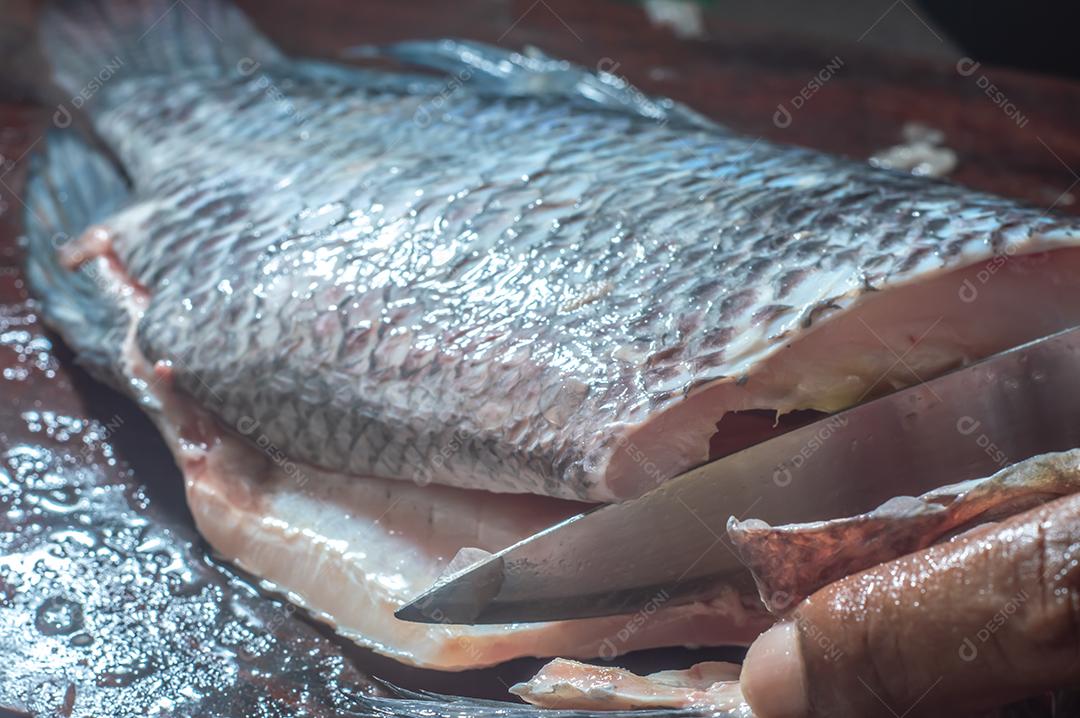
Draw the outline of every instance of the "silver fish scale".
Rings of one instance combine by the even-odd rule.
[[[153,299],[138,326],[138,343],[151,360],[171,361],[177,382],[228,424],[298,460],[345,472],[598,501],[616,499],[603,474],[627,432],[711,381],[740,376],[823,313],[844,307],[868,288],[881,289],[1024,246],[1037,233],[1046,246],[1075,234],[1077,224],[998,198],[804,150],[573,103],[553,98],[519,98],[473,93],[467,84],[436,95],[409,95],[304,79],[284,70],[265,69],[249,78],[115,81],[94,123],[129,168],[142,212],[127,224],[117,219],[116,252]]]

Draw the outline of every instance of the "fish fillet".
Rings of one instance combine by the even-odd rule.
[[[485,665],[521,655],[595,656],[655,645],[746,642],[763,624],[756,597],[728,593],[709,603],[665,608],[625,636],[633,617],[499,628],[423,627],[394,622],[389,614],[475,550],[494,551],[590,503],[626,500],[707,459],[719,428],[734,435],[747,411],[834,410],[1066,326],[1080,320],[1080,223],[1011,201],[806,150],[740,137],[670,101],[650,99],[619,80],[546,57],[453,41],[406,43],[382,50],[385,57],[442,71],[442,77],[355,68],[282,56],[233,9],[214,0],[189,0],[179,13],[163,0],[50,3],[42,39],[58,85],[81,102],[99,148],[72,129],[51,132],[28,185],[28,275],[46,315],[89,368],[139,401],[162,429],[183,472],[195,522],[215,548],[358,641],[403,661],[446,669]]]
[[[575,512],[579,507],[560,500],[466,491],[450,487],[419,487],[386,480],[332,475],[301,464],[288,471],[235,437],[211,431],[192,442],[183,427],[214,421],[199,415],[167,426],[181,431],[169,437],[185,475],[188,502],[199,530],[220,554],[260,577],[356,642],[412,665],[449,670],[492,665],[523,656],[559,655],[593,657],[658,646],[712,643],[747,643],[772,622],[751,597],[729,591],[708,602],[658,608],[647,621],[628,629],[627,617],[618,616],[581,621],[492,626],[406,623],[395,619],[392,613],[434,582],[460,553],[473,549],[496,551]]]

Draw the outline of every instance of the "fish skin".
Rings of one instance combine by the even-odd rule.
[[[125,214],[108,219],[113,253],[150,298],[137,328],[138,346],[148,359],[170,366],[176,383],[233,429],[255,426],[289,457],[340,472],[594,501],[624,500],[669,476],[640,476],[630,488],[615,486],[606,470],[633,430],[704,386],[738,377],[823,316],[852,305],[867,288],[882,290],[998,255],[1076,243],[1078,224],[1015,202],[814,152],[739,136],[668,103],[596,102],[574,95],[567,77],[599,79],[570,65],[455,42],[407,45],[400,56],[456,72],[443,82],[309,65],[283,58],[248,31],[227,33],[216,59],[171,66],[140,45],[87,105],[94,128],[119,159],[134,191]],[[76,56],[62,45],[64,24],[45,37],[69,90],[101,59],[125,55],[129,47],[104,44]],[[252,54],[230,53],[233,36],[242,34]]]

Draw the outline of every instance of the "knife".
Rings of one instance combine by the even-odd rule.
[[[572,517],[445,578],[394,614],[400,619],[428,623],[491,624],[542,621],[634,613],[653,603],[679,604],[714,596],[725,586],[752,591],[752,580],[725,536],[728,517],[760,518],[774,524],[823,520],[867,512],[897,495],[916,495],[947,484],[990,475],[1005,466],[1042,453],[1080,447],[1080,326],[1005,351],[947,374],[823,418],[684,473],[635,500],[599,507]]]

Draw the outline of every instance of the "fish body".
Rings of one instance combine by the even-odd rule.
[[[221,43],[178,17],[135,40],[122,33],[133,13],[111,7],[100,17],[56,22],[46,36],[63,85],[82,88],[88,68],[116,67],[88,104],[93,127],[118,158],[132,189],[109,233],[110,250],[148,298],[135,335],[148,361],[171,363],[177,384],[234,429],[253,422],[290,457],[340,472],[593,501],[627,499],[708,458],[707,444],[724,407],[681,421],[686,449],[656,451],[658,429],[686,398],[750,376],[756,365],[814,324],[872,291],[881,291],[997,255],[1051,248],[1075,241],[1075,223],[1008,201],[814,152],[738,136],[673,105],[645,100],[565,63],[456,42],[406,44],[387,51],[401,60],[442,68],[450,78],[434,80],[317,66],[284,58],[237,16],[211,4],[206,15],[221,18]],[[726,400],[743,408],[823,408],[793,386],[777,387],[795,406],[775,407],[753,395]],[[590,100],[590,81],[615,99]],[[863,388],[852,385],[837,402],[850,402]],[[98,39],[77,46],[67,32]]]
[[[380,51],[385,57],[442,71],[441,78],[285,58],[236,11],[214,0],[57,3],[48,12],[42,37],[58,86],[82,104],[94,142],[69,129],[51,133],[27,190],[28,275],[46,315],[90,368],[139,400],[157,423],[185,475],[187,497],[199,530],[215,548],[365,646],[419,665],[457,670],[533,654],[589,657],[666,644],[749,641],[768,620],[755,597],[721,586],[715,602],[661,607],[646,629],[621,638],[622,619],[522,627],[405,626],[389,617],[469,549],[497,550],[589,503],[627,500],[708,459],[715,434],[734,431],[744,411],[833,410],[1080,321],[1080,223],[1007,200],[806,150],[741,137],[672,102],[648,98],[618,79],[552,59],[455,41],[407,43]]]

